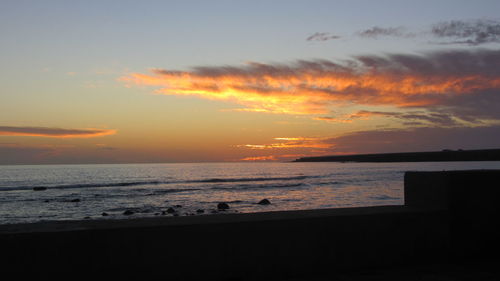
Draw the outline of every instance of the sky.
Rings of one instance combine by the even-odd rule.
[[[500,148],[500,1],[462,1],[458,0],[408,1],[272,1],[50,1],[0,0],[0,164],[55,164],[254,161],[287,161],[306,156],[461,149]]]

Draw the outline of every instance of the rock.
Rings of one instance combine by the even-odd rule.
[[[220,210],[226,210],[230,208],[228,204],[223,202],[219,203],[218,202],[217,209]]]
[[[163,212],[162,210],[161,215],[163,215],[163,216],[167,214],[164,210]]]
[[[48,189],[45,187],[33,187],[33,190],[36,191],[43,191]]]
[[[178,213],[174,213],[173,216],[179,216],[179,214]]]
[[[176,213],[175,208],[174,210],[171,206],[170,208],[168,208],[166,212],[170,214],[175,213]]]
[[[200,213],[204,213],[205,211],[203,209],[199,209],[195,212]]]
[[[263,199],[257,203],[260,205],[268,205],[272,203],[267,199]]]
[[[126,210],[123,214],[124,215],[128,215],[126,216],[134,214],[134,212],[130,210]]]
[[[91,219],[89,218],[91,217],[88,216],[84,217],[84,219]]]
[[[182,205],[176,205],[173,207],[178,208],[182,208]]]
[[[81,202],[81,200],[77,198],[78,199],[73,199],[69,201],[71,202]]]
[[[100,215],[104,216],[108,216],[110,215],[105,212],[104,212]]]

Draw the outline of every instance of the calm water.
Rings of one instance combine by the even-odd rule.
[[[405,171],[414,170],[500,169],[500,162],[449,162],[445,163],[215,163],[193,164],[133,164],[111,165],[54,165],[0,166],[0,224],[41,221],[46,220],[101,219],[159,216],[170,207],[174,207],[178,215],[205,215],[215,212],[217,203],[226,202],[231,206],[227,212],[248,212],[386,205],[403,205],[403,179]],[[264,206],[255,203],[266,197],[273,204]],[[127,216],[122,213],[127,210],[134,211],[133,215]],[[45,187],[44,191],[34,191],[33,187]],[[195,211],[201,209],[205,212],[199,214]],[[102,216],[103,211],[110,216]]]

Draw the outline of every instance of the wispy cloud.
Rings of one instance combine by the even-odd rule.
[[[385,37],[404,38],[418,38],[426,40],[430,37],[431,39],[430,43],[443,44],[469,45],[474,46],[489,43],[500,43],[500,21],[496,20],[478,19],[474,20],[459,20],[445,21],[432,24],[419,30],[411,30],[405,26],[387,27],[375,26],[355,32],[354,35],[362,38],[373,39],[377,39]],[[339,38],[340,37],[324,32],[317,32],[306,38],[307,41],[326,41]]]
[[[324,41],[341,38],[341,36],[330,34],[332,33],[326,32],[317,32],[311,35],[306,38],[306,41]]]
[[[239,160],[246,161],[274,161],[278,160],[276,156],[272,155],[270,156],[256,156],[246,157]]]
[[[328,138],[308,137],[275,137],[271,142],[260,144],[248,144],[236,145],[236,147],[246,150],[251,156],[245,157],[238,160],[247,161],[289,161],[301,157],[315,155],[324,155],[333,145],[324,140],[329,140]]]
[[[36,127],[26,127],[4,126],[0,126],[0,136],[30,136],[41,137],[64,138],[89,138],[110,135],[116,134],[116,130],[98,129],[64,129],[58,128]]]
[[[357,112],[340,116],[341,117],[332,117],[330,116],[316,117],[312,119],[317,120],[335,123],[350,123],[358,119],[367,120],[372,118],[373,117],[390,117],[397,116],[401,113],[392,112],[388,112],[370,111],[362,110]]]
[[[357,32],[357,35],[361,37],[372,38],[376,39],[377,38],[383,36],[404,37],[415,37],[416,35],[415,33],[409,32],[403,27],[382,27],[374,26],[374,27],[364,30]]]
[[[326,60],[300,61],[289,64],[272,64],[252,63],[241,66],[212,66],[196,67],[190,71],[166,70],[156,69],[150,74],[134,73],[120,79],[129,84],[149,85],[157,87],[157,93],[167,95],[192,96],[207,99],[228,101],[243,105],[245,111],[280,113],[285,114],[327,114],[331,107],[342,105],[392,106],[400,109],[419,108],[450,115],[450,117],[471,120],[481,118],[500,119],[500,94],[500,50],[480,50],[453,50],[415,54],[398,54],[357,56],[350,60],[340,63]]]
[[[458,120],[449,114],[443,114],[443,113],[419,111],[401,112],[392,112],[370,111],[363,110],[338,117],[332,117],[328,116],[322,117],[315,117],[314,120],[324,121],[334,123],[350,123],[356,120],[368,120],[377,117],[381,117],[397,119],[403,122],[404,125],[413,125],[450,126],[463,125],[467,123],[466,120]]]
[[[324,116],[320,116],[318,117],[314,117],[313,120],[324,121],[332,123],[352,123],[353,121],[354,120],[344,117],[340,117]]]
[[[255,156],[244,157],[244,158],[239,159],[239,161],[291,161],[298,158],[303,157],[310,156],[310,154],[277,154],[275,155]]]
[[[238,145],[235,147],[246,148],[256,150],[279,149],[302,148],[328,148],[332,145],[322,142],[323,138],[307,137],[309,138],[303,137],[296,137],[288,138],[280,137],[272,139],[276,142],[264,144],[248,144]]]

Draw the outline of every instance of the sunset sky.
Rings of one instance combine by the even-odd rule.
[[[302,156],[457,149],[500,148],[500,0],[461,1],[457,0],[409,1],[277,1],[20,1],[0,0],[0,164],[114,163],[240,161],[288,161]]]

